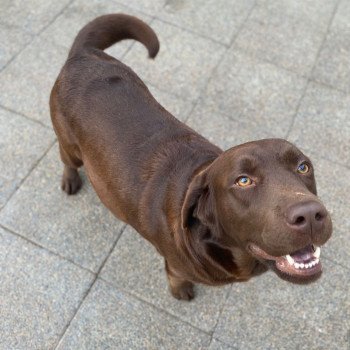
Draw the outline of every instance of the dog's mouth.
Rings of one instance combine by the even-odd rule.
[[[292,277],[297,277],[303,279],[314,277],[315,275],[319,275],[322,271],[322,266],[320,260],[320,256],[321,248],[317,246],[310,244],[303,248],[286,255],[277,257],[270,255],[263,250],[254,243],[250,243],[248,247],[251,252],[255,257],[266,260],[273,263],[273,267],[279,271]]]

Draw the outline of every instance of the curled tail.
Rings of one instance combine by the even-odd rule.
[[[135,17],[123,14],[111,14],[98,17],[82,28],[75,39],[69,54],[70,57],[90,49],[97,49],[104,50],[115,43],[124,39],[134,39],[142,43],[148,50],[150,58],[154,58],[157,54],[159,50],[159,42],[155,33],[146,23]]]

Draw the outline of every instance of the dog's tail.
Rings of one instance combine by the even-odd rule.
[[[146,23],[135,17],[123,14],[111,14],[98,17],[82,28],[75,39],[69,54],[70,57],[90,49],[97,49],[104,50],[115,43],[124,39],[134,39],[142,43],[148,50],[150,58],[154,58],[157,54],[159,50],[159,42],[155,33]]]

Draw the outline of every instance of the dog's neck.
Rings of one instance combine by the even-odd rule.
[[[256,259],[243,249],[239,247],[237,243],[224,233],[218,225],[211,227],[206,226],[197,221],[191,228],[183,230],[182,235],[183,240],[180,245],[181,250],[192,263],[197,274],[204,283],[211,284],[222,284],[239,280],[247,280],[253,275],[258,263]]]

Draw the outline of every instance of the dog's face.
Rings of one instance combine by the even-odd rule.
[[[202,197],[194,215],[205,217],[210,221],[216,220],[225,233],[230,236],[242,248],[271,267],[282,277],[288,277],[292,281],[304,281],[313,280],[320,275],[322,269],[320,261],[320,247],[330,238],[332,230],[332,224],[330,216],[326,209],[316,195],[316,186],[313,167],[311,161],[298,149],[287,141],[278,139],[271,139],[247,143],[230,149],[216,159],[206,172],[205,181],[209,191]],[[208,213],[199,213],[203,210]]]

